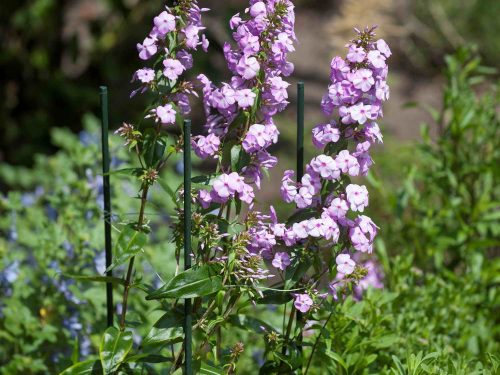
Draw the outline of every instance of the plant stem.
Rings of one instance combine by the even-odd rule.
[[[127,310],[129,291],[131,286],[133,270],[135,259],[135,257],[132,257],[129,262],[128,268],[125,280],[124,291],[122,302],[122,310],[120,320],[120,330],[124,331],[125,327],[125,321]],[[137,225],[137,229],[141,230],[144,220],[144,214],[145,208],[147,201],[147,197],[149,186],[145,185],[142,192],[141,199],[141,203],[139,215]]]
[[[292,307],[290,312],[290,316],[287,327],[285,338],[282,349],[282,354],[286,356],[286,352],[287,346],[290,336],[293,323],[294,317],[296,310],[295,306],[292,303]]]
[[[329,315],[327,319],[323,325],[321,330],[314,343],[312,349],[304,374],[305,375],[307,374],[315,351],[320,338],[322,335],[323,331],[325,328],[327,324],[333,315],[334,312],[332,311]]]

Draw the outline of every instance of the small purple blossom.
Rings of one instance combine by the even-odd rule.
[[[182,74],[185,69],[185,68],[179,60],[167,58],[163,62],[164,68],[163,72],[164,76],[171,80],[175,80]]]
[[[347,275],[351,274],[354,270],[356,263],[351,259],[349,254],[340,254],[336,257],[337,270],[341,273]]]
[[[274,260],[273,258],[272,264],[274,267],[283,271],[291,264],[291,261],[289,255],[285,252],[279,252],[274,255]]]
[[[192,146],[194,151],[196,155],[202,159],[206,159],[207,158],[215,155],[218,151],[221,142],[220,141],[219,137],[213,134],[210,134],[206,136],[197,136],[192,139]]]
[[[322,150],[328,143],[333,142],[337,142],[340,138],[340,132],[335,125],[329,124],[320,124],[315,127],[312,131],[313,138],[312,139],[314,146]]]
[[[349,204],[351,210],[356,211],[363,212],[365,207],[368,206],[368,192],[366,186],[362,185],[351,184],[346,187],[346,193],[347,201]]]
[[[295,308],[299,311],[303,313],[304,313],[308,312],[313,305],[313,301],[309,295],[307,294],[297,294],[295,297],[294,304]]]
[[[137,49],[139,53],[139,58],[143,60],[147,60],[157,53],[158,50],[155,39],[148,37],[146,37],[143,42],[142,44],[137,43]]]
[[[176,112],[173,108],[171,104],[165,104],[167,105],[157,107],[157,108],[153,110],[155,115],[156,115],[157,121],[164,125],[173,124],[175,123],[176,116]]]

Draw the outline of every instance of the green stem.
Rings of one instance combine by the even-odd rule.
[[[289,341],[290,336],[293,323],[296,310],[295,306],[292,304],[291,312],[290,313],[290,317],[288,323],[285,337],[282,349],[282,354],[285,355],[286,355],[287,346]]]
[[[333,315],[334,312],[332,311],[323,325],[321,330],[314,343],[312,349],[304,374],[305,375],[307,374],[312,361],[313,356],[320,338],[327,324]]]
[[[120,330],[124,331],[125,327],[125,322],[127,310],[129,291],[131,287],[132,282],[133,266],[134,268],[135,257],[132,257],[129,262],[128,268],[125,280],[124,291],[122,302],[122,310],[120,320]],[[141,230],[144,220],[144,214],[145,208],[147,201],[147,197],[149,186],[145,185],[143,188],[141,199],[141,203],[138,221],[137,224],[137,229]]]

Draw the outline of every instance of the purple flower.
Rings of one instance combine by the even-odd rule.
[[[175,122],[176,116],[176,112],[173,108],[171,104],[165,104],[167,105],[157,107],[157,108],[153,110],[159,122],[164,125],[169,124],[174,124]]]
[[[292,224],[292,230],[296,238],[300,239],[304,239],[308,237],[309,233],[309,220],[305,220],[300,222]]]
[[[157,50],[156,40],[152,38],[148,37],[146,37],[141,45],[139,42],[137,45],[137,49],[139,53],[139,58],[143,60],[147,60],[157,53],[158,48]]]
[[[382,140],[383,138],[380,129],[377,123],[373,122],[370,122],[365,125],[363,132],[366,138],[373,143],[377,141],[382,144]]]
[[[346,193],[347,201],[349,204],[351,210],[356,211],[363,212],[365,207],[368,206],[368,192],[366,186],[362,185],[351,184],[346,187]]]
[[[212,202],[212,199],[210,193],[206,190],[200,190],[198,193],[198,201],[199,201],[201,206],[205,209],[209,207]]]
[[[338,272],[347,275],[351,274],[354,270],[355,266],[355,262],[351,259],[349,254],[339,254],[336,258],[337,268]]]
[[[185,42],[188,47],[192,49],[196,49],[199,42],[199,31],[204,29],[194,25],[189,25],[183,30],[185,37]]]
[[[242,191],[243,187],[243,179],[239,178],[239,177],[234,171],[231,175],[223,174],[216,179],[213,184],[213,188],[220,198],[227,198],[232,195],[237,191]]]
[[[260,70],[260,65],[256,58],[252,56],[243,56],[239,61],[236,69],[238,74],[243,78],[247,80],[254,78]]]
[[[330,217],[334,219],[337,219],[344,218],[349,208],[347,203],[344,199],[337,197],[332,200],[329,207],[325,208],[325,210]]]
[[[352,82],[355,88],[360,90],[363,92],[368,92],[374,84],[375,82],[372,71],[371,71],[367,69],[359,69],[354,73],[352,78]]]
[[[317,173],[323,178],[332,180],[333,179],[338,179],[340,175],[339,167],[336,161],[331,157],[327,155],[319,155],[311,161],[310,165],[313,170]]]
[[[254,3],[250,8],[250,15],[255,18],[259,17],[260,16],[265,16],[267,15],[267,11],[265,3],[261,1]]]
[[[155,30],[159,37],[164,37],[167,33],[172,31],[175,30],[176,24],[176,20],[174,15],[170,14],[166,11],[164,11],[154,18],[154,23],[156,30]]]
[[[177,58],[184,67],[186,69],[191,69],[193,65],[193,59],[192,54],[186,51],[186,50],[182,50],[177,53]]]
[[[313,137],[312,139],[314,146],[320,149],[324,148],[328,143],[333,142],[337,142],[340,138],[340,131],[335,127],[330,124],[320,124],[314,127],[312,131]]]
[[[337,156],[335,160],[337,166],[343,173],[347,173],[351,176],[355,176],[359,175],[360,166],[358,161],[355,156],[350,155],[348,150],[342,150]]]
[[[338,225],[330,216],[322,214],[321,220],[322,220],[323,231],[323,235],[325,239],[333,242],[336,243],[338,242],[340,234],[340,230]]]
[[[391,54],[392,54],[390,49],[386,42],[382,39],[379,39],[376,43],[377,49],[387,58],[391,56]]]
[[[313,305],[313,301],[308,294],[297,294],[295,297],[294,304],[295,308],[299,311],[303,313],[304,313],[308,312]]]
[[[153,81],[155,77],[155,73],[153,69],[147,68],[143,68],[138,70],[134,73],[133,80],[133,81],[138,80],[143,83],[147,84]]]
[[[260,150],[264,149],[277,142],[279,132],[274,124],[261,125],[263,124],[253,124],[249,129],[243,141],[242,145],[244,149],[247,153],[254,153]]]
[[[362,279],[359,282],[355,287],[355,295],[360,300],[364,290],[368,289],[370,287],[377,288],[375,289],[380,289],[384,287],[383,280],[383,273],[379,265],[374,260],[369,260],[361,265],[367,269],[367,275]]]
[[[164,68],[163,72],[164,76],[171,80],[176,80],[182,73],[185,69],[185,68],[181,63],[179,60],[168,58],[163,61]]]
[[[380,69],[386,67],[386,58],[385,56],[380,53],[382,52],[375,50],[373,50],[368,52],[368,60],[374,68]]]
[[[371,110],[372,110],[371,105],[366,105],[362,103],[360,103],[351,107],[350,106],[349,112],[350,118],[356,122],[363,124],[369,119],[374,119]]]
[[[274,267],[283,271],[291,264],[290,258],[287,252],[279,252],[274,255],[274,260],[273,258],[272,264]]]
[[[295,197],[297,194],[297,188],[293,179],[291,178],[295,175],[293,170],[288,170],[286,171],[285,171],[282,179],[282,183],[280,191],[282,199],[286,202],[289,203],[293,202]]]
[[[360,215],[356,220],[353,227],[349,231],[349,236],[354,248],[358,251],[372,253],[372,248],[373,242],[377,234],[377,227],[369,217],[362,215]]]
[[[243,89],[236,91],[236,93],[235,98],[240,108],[247,108],[252,106],[256,97],[256,94],[249,89]]]
[[[352,45],[349,47],[349,51],[347,55],[347,60],[348,60],[353,63],[359,63],[363,62],[366,56],[366,53],[363,48],[355,46],[356,45]]]
[[[207,157],[214,156],[218,151],[220,144],[220,138],[213,134],[209,134],[208,136],[198,136],[193,138],[192,142],[192,146],[194,151],[196,155],[202,159],[206,159]]]

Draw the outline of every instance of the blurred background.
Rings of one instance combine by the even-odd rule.
[[[82,129],[82,118],[87,113],[97,113],[99,84],[108,84],[111,95],[111,119],[115,128],[123,120],[132,121],[142,112],[146,98],[127,100],[132,87],[129,81],[134,71],[140,66],[135,47],[149,31],[152,18],[161,6],[161,1],[117,0],[3,0],[0,12],[0,36],[2,40],[0,90],[1,109],[0,114],[0,161],[16,165],[32,165],[36,153],[52,153],[56,150],[50,141],[50,128],[64,127],[76,132]],[[296,32],[299,37],[297,50],[290,59],[297,65],[293,80],[305,80],[309,107],[308,122],[313,124],[320,115],[318,103],[326,88],[330,61],[334,54],[343,53],[343,45],[351,38],[353,26],[379,25],[378,36],[387,39],[394,52],[391,62],[391,79],[392,98],[387,107],[384,123],[385,133],[403,140],[416,138],[419,134],[418,125],[426,116],[417,109],[401,110],[401,105],[409,101],[420,101],[429,105],[438,105],[440,98],[439,88],[444,84],[439,75],[444,65],[444,56],[465,43],[477,45],[486,65],[496,66],[500,60],[499,22],[500,2],[493,0],[417,0],[298,0]],[[213,78],[223,77],[226,71],[221,54],[221,45],[227,37],[227,19],[247,4],[241,0],[206,0],[202,4],[214,10],[205,18],[212,46],[209,55],[200,54],[197,59],[199,70],[209,70]],[[291,86],[290,93],[293,98],[295,89]]]
[[[500,326],[498,321],[500,272],[500,101],[497,69],[500,65],[500,0],[296,0],[296,30],[299,40],[291,59],[296,68],[289,91],[291,105],[276,121],[281,134],[279,145],[271,152],[281,159],[258,197],[263,210],[277,201],[282,170],[294,167],[295,123],[295,82],[306,82],[306,161],[318,152],[310,144],[310,128],[324,120],[319,105],[328,84],[331,57],[345,54],[344,44],[353,37],[353,27],[379,24],[377,34],[391,45],[389,80],[391,95],[380,124],[385,140],[372,154],[375,164],[367,178],[358,180],[370,190],[369,214],[381,228],[373,258],[359,260],[371,270],[357,291],[357,302],[350,300],[341,305],[327,328],[334,338],[331,349],[343,359],[342,367],[330,358],[319,358],[311,373],[321,374],[326,363],[333,367],[329,373],[365,374],[368,367],[371,373],[412,374],[496,374],[500,366]],[[130,99],[132,73],[142,66],[134,46],[150,31],[153,17],[161,11],[163,1],[117,0],[1,0],[0,15],[0,374],[52,374],[97,351],[105,321],[104,288],[100,285],[90,285],[57,276],[61,273],[93,275],[104,271],[102,220],[102,177],[100,173],[99,84],[109,86],[111,129],[116,129],[124,121],[137,122],[148,102],[147,94]],[[175,213],[160,187],[152,192],[149,216],[154,234],[143,262],[136,266],[146,282],[158,286],[174,272],[168,225]],[[229,38],[228,19],[246,6],[247,0],[199,0],[200,5],[213,9],[204,15],[211,46],[208,54],[198,53],[193,76],[202,71],[217,81],[228,77],[220,46]],[[136,181],[113,176],[113,221],[125,221],[137,213]],[[250,374],[263,356],[252,334],[232,329],[227,348],[242,339],[248,347],[241,361],[242,374]],[[160,314],[140,297],[132,298],[130,310],[138,331],[144,336]],[[128,167],[133,163],[117,137],[110,138],[113,169]],[[174,159],[164,176],[174,187],[181,183],[182,163]],[[194,133],[201,133],[202,113],[193,111]],[[273,315],[255,308],[256,315],[272,321]],[[278,203],[278,213],[290,212],[291,207]],[[208,166],[197,164],[198,171]]]

